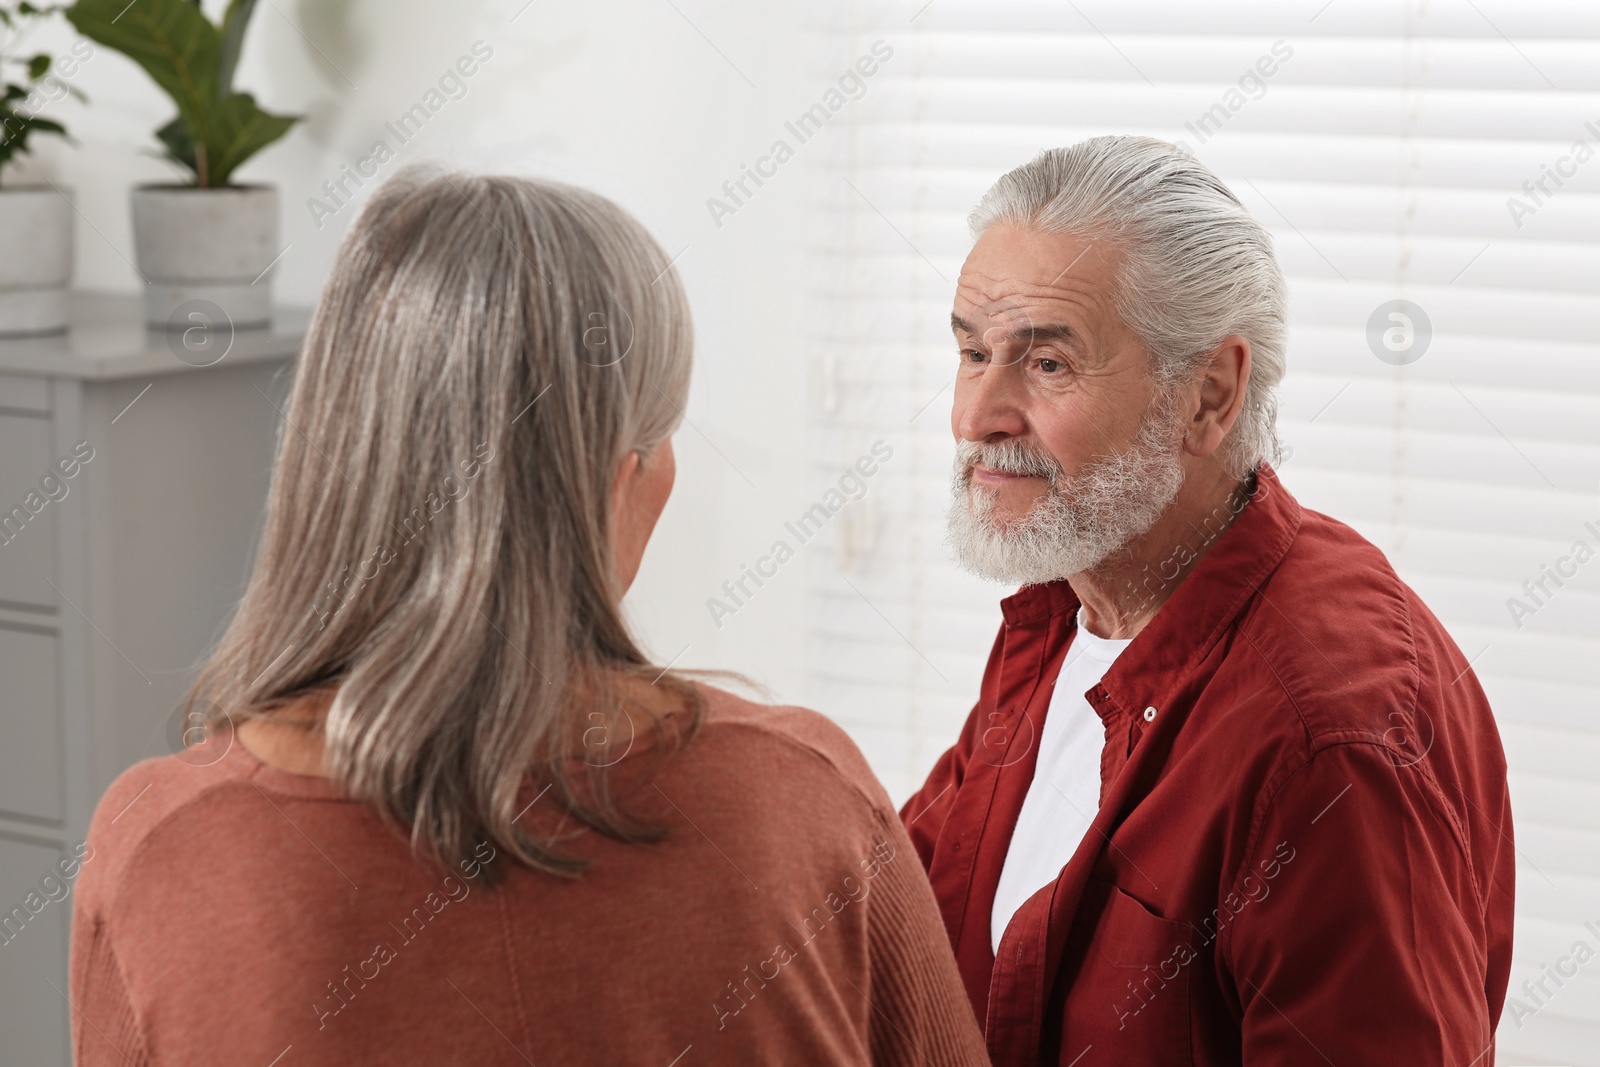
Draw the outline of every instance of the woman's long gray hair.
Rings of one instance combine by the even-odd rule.
[[[610,492],[618,464],[629,451],[649,452],[677,428],[686,398],[693,345],[687,303],[666,255],[640,224],[604,197],[557,183],[410,169],[378,189],[344,241],[305,341],[281,433],[261,551],[240,607],[189,696],[216,724],[269,715],[297,696],[337,687],[324,726],[328,763],[336,780],[409,833],[415,849],[453,867],[487,837],[533,868],[568,875],[582,866],[517,830],[519,788],[544,781],[583,823],[621,840],[651,840],[659,831],[628,816],[606,786],[604,733],[626,742],[653,727],[667,752],[698,724],[700,703],[688,682],[650,665],[623,620],[610,552]],[[619,679],[659,679],[685,710],[595,733],[620,715]]]

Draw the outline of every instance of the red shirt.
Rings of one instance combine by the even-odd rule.
[[[1066,582],[1027,587],[1008,599],[978,700],[959,738],[900,812],[929,875],[994,1064],[1335,1064],[1482,1065],[1494,1062],[1490,1045],[1504,999],[1511,953],[1514,857],[1503,751],[1487,701],[1459,648],[1377,549],[1343,524],[1301,507],[1265,466],[1253,497],[1219,538],[1227,511],[1198,528],[1187,550],[1212,548],[1086,698],[1105,724],[1099,813],[1066,867],[1018,911],[994,955],[990,947],[990,911],[1009,840],[1033,774],[1037,740],[1074,626],[1078,600]]]

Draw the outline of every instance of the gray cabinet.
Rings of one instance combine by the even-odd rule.
[[[35,623],[12,621],[0,624],[0,684],[3,688],[5,748],[4,773],[0,775],[0,817],[34,826],[58,828],[63,826],[62,744],[58,675],[60,661],[58,635],[49,625],[48,616]]]
[[[51,467],[51,425],[48,405],[32,406],[48,394],[47,390],[18,390],[15,396],[0,393],[0,444],[0,506],[6,513],[0,516],[0,603],[19,605],[44,605],[54,598],[46,579],[51,572],[55,514],[46,506],[35,516],[24,505],[28,493],[38,491],[37,480]],[[12,515],[13,508],[22,508],[21,516]],[[47,384],[35,378],[30,384]]]
[[[6,1065],[55,1065],[68,1063],[67,956],[71,897],[53,901],[42,891],[41,880],[56,869],[60,851],[57,842],[49,837],[7,831],[0,839],[0,901],[6,912],[0,923],[0,1037],[0,1058]],[[38,910],[34,913],[28,909],[29,896]]]
[[[94,805],[113,777],[138,760],[170,753],[182,735],[173,712],[243,589],[259,534],[289,375],[309,314],[281,308],[271,328],[218,333],[187,349],[180,338],[144,327],[138,296],[77,294],[68,336],[0,341],[0,1045],[3,1062],[51,1067],[70,1063],[66,975],[72,898],[56,864],[82,843]]]

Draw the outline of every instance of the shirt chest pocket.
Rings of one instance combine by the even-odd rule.
[[[1099,1064],[1191,1064],[1190,975],[1198,961],[1193,927],[1157,916],[1136,899],[1107,882],[1092,878],[1086,887],[1066,949],[1055,998],[1056,1016],[1062,1022],[1062,1063],[1084,1053],[1081,1067]]]

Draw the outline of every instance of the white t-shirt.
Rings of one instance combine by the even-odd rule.
[[[991,914],[991,943],[996,954],[1006,927],[1017,910],[1042,886],[1054,882],[1079,845],[1099,807],[1100,768],[1104,739],[1104,723],[1083,695],[1098,684],[1131,639],[1109,640],[1090,633],[1083,625],[1080,610],[1079,623],[1057,679],[1039,741],[1038,762],[1007,850]]]

